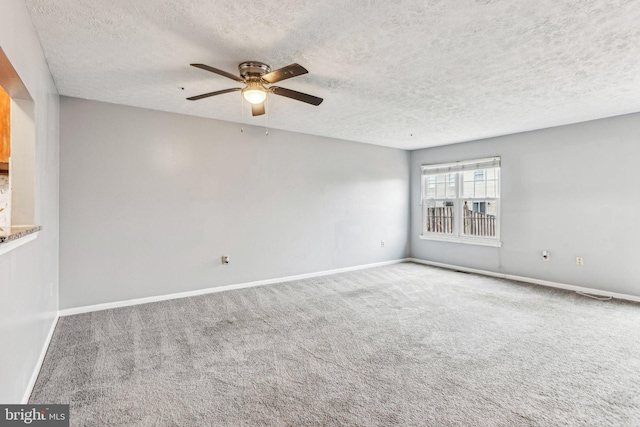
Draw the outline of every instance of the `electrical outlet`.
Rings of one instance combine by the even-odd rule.
[[[550,255],[549,251],[545,250],[543,251],[542,252],[542,257],[543,261],[549,261],[550,259]]]
[[[577,257],[576,258],[576,264],[580,266],[584,265],[584,262],[583,257],[579,256]]]
[[[229,256],[222,256],[222,262],[223,266],[225,264],[229,264]]]
[[[381,247],[385,247],[385,240],[381,240]]]

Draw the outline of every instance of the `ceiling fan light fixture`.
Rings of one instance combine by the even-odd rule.
[[[252,116],[259,116],[265,114],[265,101],[269,93],[317,106],[323,102],[322,98],[273,85],[274,83],[308,73],[305,68],[295,63],[274,71],[265,63],[253,61],[240,63],[238,67],[240,77],[204,64],[194,63],[190,65],[222,76],[246,85],[243,89],[238,87],[211,92],[189,97],[186,100],[194,101],[214,96],[237,91],[241,91],[244,97],[252,106]]]
[[[254,104],[261,104],[267,98],[267,93],[265,89],[259,81],[250,81],[244,89],[242,89],[242,93],[244,97],[249,103]]]

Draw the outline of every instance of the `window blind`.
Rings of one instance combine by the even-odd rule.
[[[476,159],[474,160],[440,164],[424,165],[421,166],[422,175],[432,175],[444,173],[448,173],[481,169],[500,167],[500,157],[492,157],[490,158]]]

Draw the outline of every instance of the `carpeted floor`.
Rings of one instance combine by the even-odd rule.
[[[71,426],[272,426],[617,426],[640,426],[640,304],[617,301],[601,302],[564,291],[407,263],[361,271],[60,318],[30,403],[71,403]]]

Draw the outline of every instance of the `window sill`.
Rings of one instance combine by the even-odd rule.
[[[39,232],[42,228],[41,226],[24,226],[22,227],[11,227],[10,231],[0,234],[0,255],[7,253],[28,242],[36,239]]]
[[[466,237],[451,236],[440,234],[427,235],[421,234],[419,239],[456,243],[460,243],[474,245],[496,247],[502,247],[502,242],[498,240],[482,238]]]

